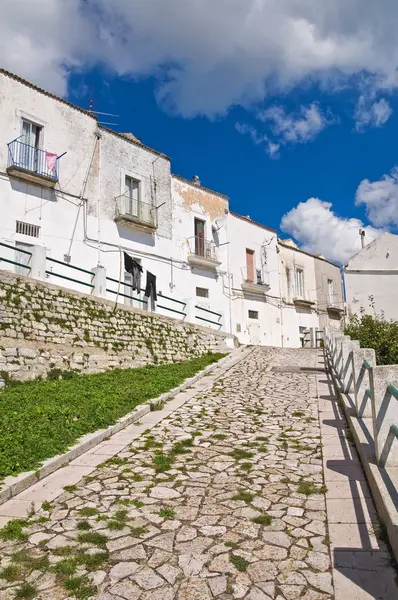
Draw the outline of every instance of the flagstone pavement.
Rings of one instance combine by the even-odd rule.
[[[376,534],[376,515],[363,477],[362,492],[371,516],[360,524],[367,529],[370,546],[361,547],[356,539],[353,551],[349,533],[357,519],[342,490],[349,480],[340,474],[327,476],[323,440],[322,410],[330,411],[332,399],[319,399],[319,376],[313,373],[273,371],[273,367],[313,367],[322,364],[321,351],[256,348],[212,383],[158,423],[131,439],[120,451],[74,485],[67,486],[59,496],[35,508],[25,522],[7,523],[10,540],[0,540],[0,600],[35,598],[42,600],[89,599],[104,600],[208,600],[212,599],[285,600],[369,599],[398,600],[398,591],[388,549]],[[336,442],[327,445],[338,452]],[[356,460],[351,447],[350,461]],[[350,521],[343,517],[351,512]],[[25,492],[25,505],[30,496]]]

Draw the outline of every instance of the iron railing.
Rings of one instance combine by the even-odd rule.
[[[3,257],[0,257],[0,262],[6,262],[4,263],[11,264],[25,269],[28,271],[32,269],[29,265]],[[13,251],[21,253],[29,256],[30,257],[32,256],[32,252],[23,249],[16,246],[14,246],[1,242],[0,241],[0,246],[3,247],[13,250]]]
[[[223,325],[220,321],[222,317],[222,314],[201,306],[199,305],[195,305],[195,307],[198,311],[202,311],[207,314],[214,315],[218,317],[218,321],[212,320],[204,316],[198,315],[196,315],[196,319],[205,322],[221,327]]]
[[[53,270],[46,269],[46,275],[57,277],[62,279],[83,285],[92,289],[95,287],[91,282],[92,280],[88,282],[76,279],[57,272],[51,271]],[[93,278],[94,277],[94,273],[83,268],[48,257],[46,257],[46,261],[56,264],[60,265],[63,267],[69,268],[89,275]]]
[[[146,203],[140,200],[131,198],[127,193],[116,198],[116,204],[115,221],[125,221],[143,225],[151,228],[156,229],[158,225],[157,218],[157,212],[156,207],[151,204]]]
[[[217,261],[216,246],[214,242],[206,240],[200,236],[193,236],[187,240],[189,248],[190,255],[211,260],[213,261]]]
[[[59,178],[59,171],[58,158],[52,153],[35,147],[16,139],[8,144],[8,167],[16,167],[39,175],[51,179],[56,182]]]
[[[262,286],[269,286],[269,273],[261,269],[257,269],[255,268],[251,269],[246,266],[241,267],[241,271],[243,282],[245,283]]]

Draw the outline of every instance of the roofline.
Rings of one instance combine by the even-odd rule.
[[[163,153],[156,150],[142,143],[142,142],[127,138],[124,134],[117,132],[102,125],[98,125],[98,129],[105,131],[118,137],[129,143],[146,150],[150,152],[171,162],[171,160],[168,156]]]
[[[274,233],[277,233],[277,231],[271,228],[253,220],[247,217],[240,215],[239,214],[232,211],[230,211],[230,214],[242,220],[259,227],[266,230],[270,231]]]
[[[89,116],[95,120],[98,121],[97,117],[91,112],[78,106],[71,103],[64,99],[41,88],[19,76],[0,67],[0,73],[10,78],[15,80],[24,85],[31,88],[36,91],[69,106],[70,107]]]
[[[46,96],[64,104],[92,118],[98,123],[98,117],[92,112],[88,110],[71,103],[64,99],[41,88],[19,76],[0,67],[0,74],[2,74]],[[108,132],[121,138],[130,143],[149,151],[158,156],[160,156],[170,161],[171,159],[164,154],[137,141],[131,140],[127,138],[122,134],[106,127],[102,125],[98,124],[98,128]]]
[[[229,197],[219,192],[213,190],[209,188],[194,183],[194,182],[183,177],[172,173],[172,177],[181,181],[189,184],[197,189],[201,189],[203,191],[216,195],[229,201]]]
[[[277,243],[288,249],[296,251],[307,255],[313,258],[320,260],[340,269],[341,266],[337,265],[337,264],[330,261],[323,257],[318,256],[301,249],[284,243],[279,238]]]

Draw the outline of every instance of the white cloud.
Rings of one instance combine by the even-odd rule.
[[[397,85],[398,46],[395,41],[398,22],[398,3],[394,0],[334,0],[330,2],[315,0],[175,0],[31,0],[3,0],[0,28],[0,50],[3,66],[57,93],[65,94],[69,71],[100,63],[116,74],[135,77],[154,76],[158,82],[158,98],[161,103],[185,116],[223,114],[234,104],[246,105],[263,100],[267,93],[284,92],[301,83],[320,83],[327,88],[335,89],[343,83],[350,84],[365,72],[371,75],[372,86],[390,88]]]
[[[357,131],[363,131],[368,126],[380,127],[386,123],[392,114],[392,109],[388,101],[383,98],[377,101],[373,101],[372,97],[368,97],[365,95],[361,95],[356,106],[355,113],[356,127]]]
[[[243,134],[249,134],[253,142],[257,145],[264,143],[270,156],[273,158],[279,157],[280,146],[288,144],[305,143],[314,139],[326,126],[336,122],[331,118],[327,118],[321,111],[317,103],[314,102],[308,106],[301,106],[297,113],[287,113],[282,106],[275,105],[261,111],[257,111],[256,117],[266,125],[270,130],[272,134],[272,139],[269,134],[261,133],[254,127],[247,125],[236,124],[236,129]]]
[[[394,167],[389,175],[383,175],[380,180],[371,183],[368,179],[364,179],[360,184],[356,193],[356,205],[365,204],[368,218],[372,224],[378,227],[398,227],[398,167]]]
[[[333,212],[331,203],[325,202],[317,198],[311,198],[304,202],[300,203],[283,216],[280,226],[282,230],[295,238],[303,248],[313,253],[321,253],[330,260],[339,263],[344,263],[361,248],[361,242],[358,229],[366,229],[366,244],[380,235],[384,231],[370,226],[364,226],[361,220],[354,218],[345,219],[340,217]]]

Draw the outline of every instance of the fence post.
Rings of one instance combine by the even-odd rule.
[[[185,321],[190,323],[194,323],[198,324],[195,319],[195,307],[194,309],[195,301],[191,298],[184,298],[183,300],[186,304],[185,310],[186,314]]]
[[[364,362],[368,363],[372,366],[376,365],[375,351],[372,349],[367,349],[361,348],[352,352],[353,375],[354,393],[356,412],[356,416],[365,418],[372,417],[372,410],[371,401],[367,391],[370,390],[370,374],[368,369],[364,366]]]
[[[353,390],[354,377],[353,373],[352,352],[360,349],[360,342],[356,340],[343,340],[341,343],[341,371],[340,375],[341,385],[341,390],[348,393]]]
[[[398,426],[398,400],[390,390],[392,385],[396,390],[398,387],[398,365],[374,366],[370,371],[372,411],[374,438],[377,464],[384,466],[388,460],[389,465],[398,466],[398,439],[396,439],[392,426]]]
[[[92,282],[94,286],[92,289],[92,294],[99,297],[106,298],[106,268],[102,266],[98,266],[92,269],[94,277]]]
[[[337,334],[339,335],[334,336],[333,360],[334,367],[339,381],[341,379],[342,369],[342,342],[345,340],[349,341],[351,337],[341,334]]]
[[[45,281],[46,277],[46,249],[44,246],[34,245],[32,248],[32,253],[30,265],[31,269],[28,276],[38,280]]]

